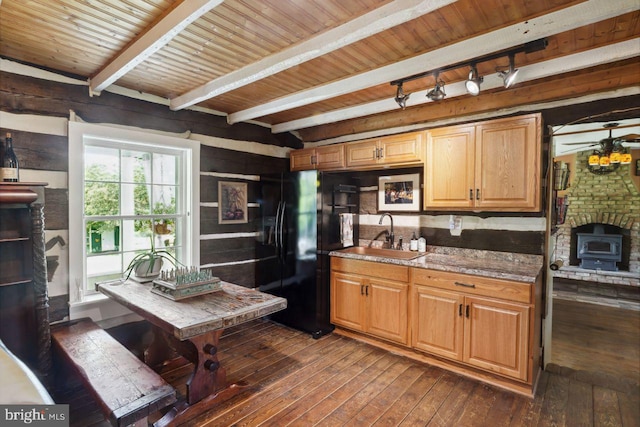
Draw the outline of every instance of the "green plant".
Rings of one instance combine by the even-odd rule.
[[[168,261],[175,267],[183,265],[175,258],[175,256],[165,249],[156,250],[153,241],[153,237],[151,240],[151,249],[137,254],[131,261],[123,273],[123,276],[127,279],[135,272],[138,267],[147,263],[146,271],[144,273],[148,274],[153,271],[156,262],[162,262],[162,258]]]

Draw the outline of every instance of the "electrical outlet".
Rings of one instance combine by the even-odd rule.
[[[452,230],[460,230],[462,227],[462,218],[463,217],[459,216],[450,215],[449,224],[449,229]]]

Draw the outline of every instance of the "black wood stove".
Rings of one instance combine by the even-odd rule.
[[[577,233],[577,256],[581,261],[580,268],[610,271],[618,271],[617,263],[621,261],[622,257],[622,235],[610,234],[605,234],[601,225],[595,225],[593,233]]]

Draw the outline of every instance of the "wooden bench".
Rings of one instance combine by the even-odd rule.
[[[113,426],[122,427],[130,425],[147,426],[147,416],[175,402],[176,398],[175,389],[125,347],[88,318],[55,327],[51,333],[54,350],[79,374],[84,385],[92,394],[107,418]]]

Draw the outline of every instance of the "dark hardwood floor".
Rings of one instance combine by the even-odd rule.
[[[253,387],[188,423],[194,426],[373,426],[640,426],[640,398],[637,387],[629,389],[613,382],[605,384],[588,382],[591,378],[575,376],[575,372],[557,368],[543,373],[534,399],[507,392],[435,367],[416,362],[360,342],[332,334],[315,341],[309,335],[266,321],[256,321],[227,330],[221,341],[221,360],[231,382],[246,381]],[[71,403],[71,426],[107,426],[96,406],[82,389],[76,387],[56,394],[58,401]],[[166,367],[163,376],[183,394],[190,366],[182,364]],[[572,346],[567,352],[581,351]],[[593,352],[593,358],[600,358],[599,353]]]

